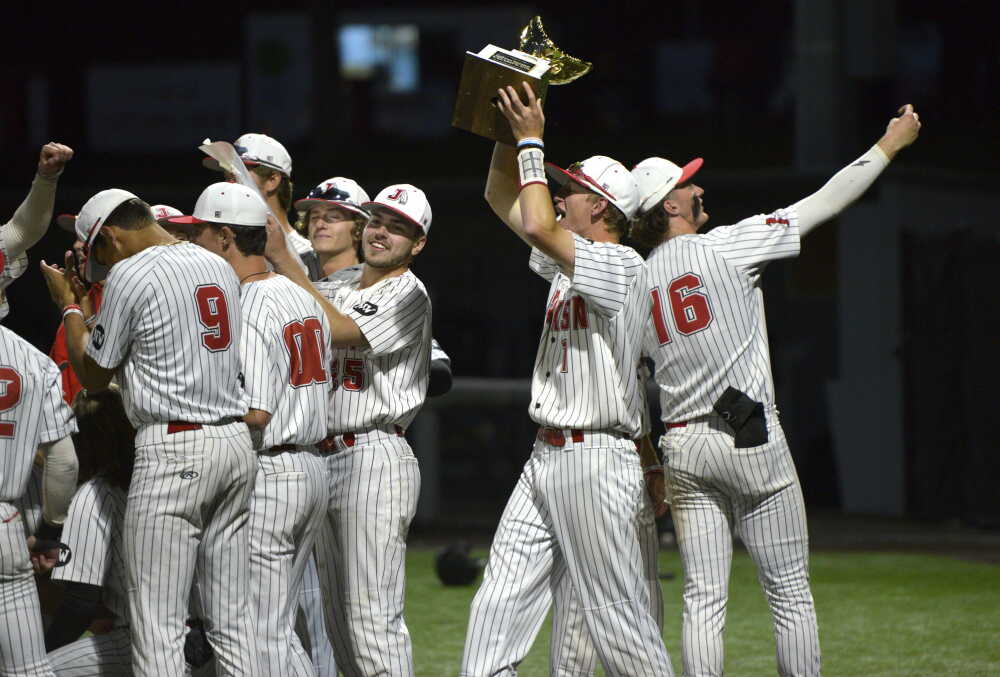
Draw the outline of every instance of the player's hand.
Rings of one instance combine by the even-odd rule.
[[[36,574],[41,574],[49,572],[58,565],[59,559],[60,549],[56,543],[55,547],[36,550],[36,547],[47,545],[50,543],[39,543],[33,535],[27,538],[29,552],[29,556],[33,569]]]
[[[888,124],[885,133],[878,143],[883,152],[891,159],[901,150],[915,141],[918,137],[921,126],[918,113],[914,111],[912,104],[906,104],[899,109],[899,115],[891,119]]]
[[[288,248],[286,240],[286,235],[282,226],[270,214],[267,219],[266,231],[267,237],[264,254],[266,258],[275,268],[279,272],[286,270],[288,265],[295,265]]]
[[[70,304],[78,303],[72,278],[76,276],[70,268],[65,269],[55,265],[50,265],[43,259],[40,263],[40,267],[53,302],[60,309]]]
[[[37,172],[40,175],[47,178],[55,178],[62,172],[65,166],[73,156],[74,152],[71,148],[65,145],[53,142],[49,142],[41,148]]]
[[[533,90],[527,82],[522,82],[524,101],[522,101],[521,95],[512,85],[498,90],[498,108],[509,122],[514,136],[516,140],[532,137],[543,138],[545,120],[541,100],[536,97]]]
[[[669,511],[669,505],[667,502],[667,496],[665,478],[661,468],[657,471],[649,471],[644,473],[645,485],[653,507],[656,519],[662,517]]]

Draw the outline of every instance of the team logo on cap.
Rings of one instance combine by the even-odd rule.
[[[408,192],[404,189],[396,189],[395,193],[386,197],[386,199],[390,200],[397,201],[401,204],[406,204],[408,200]]]
[[[341,189],[331,182],[323,184],[322,187],[318,186],[308,193],[307,198],[314,199],[320,199],[334,201],[350,201],[350,194]]]
[[[92,336],[92,343],[96,349],[100,350],[103,346],[105,339],[105,331],[104,327],[99,323],[94,329]]]
[[[352,308],[360,314],[366,316],[370,316],[375,314],[378,310],[378,306],[370,302],[367,301],[362,304],[357,305]]]

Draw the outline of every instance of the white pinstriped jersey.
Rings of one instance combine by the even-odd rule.
[[[62,439],[78,431],[75,416],[62,397],[60,372],[52,360],[7,328],[0,326],[0,502],[13,502],[25,494],[37,448],[41,445]]]
[[[327,436],[327,402],[331,385],[328,368],[331,352],[329,322],[321,306],[310,294],[282,275],[244,284],[242,288],[243,333],[240,349],[249,407],[269,412],[272,417],[264,431],[262,449],[288,444],[305,445],[315,444]]]
[[[73,497],[60,539],[71,549],[71,559],[64,567],[53,569],[52,579],[102,587],[102,603],[121,621],[128,621],[127,587],[125,578],[123,525],[126,505],[126,493],[99,475],[80,485]]]
[[[27,269],[28,261],[27,255],[23,252],[12,261],[9,257],[4,235],[6,231],[6,227],[0,227],[0,321],[9,314],[9,304],[4,290]]]
[[[353,266],[337,272],[315,285],[335,307],[358,324],[370,347],[363,350],[353,347],[333,349],[331,367],[334,385],[330,398],[330,433],[363,431],[375,427],[398,425],[405,429],[413,419],[425,400],[429,377],[431,341],[431,304],[423,283],[410,271],[383,280],[365,289],[358,289],[363,266]]]
[[[645,328],[644,351],[654,359],[656,380],[659,388],[663,421],[680,423],[712,412],[714,403],[730,385],[766,406],[774,401],[768,340],[760,279],[763,266],[769,261],[798,256],[800,245],[798,216],[792,208],[747,218],[734,225],[718,227],[707,233],[676,236],[654,249],[648,258],[650,296],[653,300],[652,319]]]
[[[575,252],[573,278],[566,277],[555,261],[536,249],[532,250],[529,266],[550,283],[546,314],[532,378],[532,398],[529,410],[531,418],[541,425],[564,429],[613,430],[634,438],[641,434],[644,399],[637,376],[642,328],[649,312],[645,265],[638,253],[624,245],[591,241],[574,234]]]
[[[43,513],[42,479],[44,466],[33,462],[24,494],[13,503],[21,514],[25,529],[26,537],[33,536],[43,521]]]
[[[152,246],[114,265],[107,278],[103,300],[86,352],[102,367],[118,370],[126,412],[134,427],[177,420],[198,423],[215,423],[225,418],[245,416],[247,408],[240,382],[239,342],[241,329],[240,286],[233,269],[223,259],[192,243]]]

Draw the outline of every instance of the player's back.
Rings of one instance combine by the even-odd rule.
[[[262,449],[288,444],[303,445],[315,444],[327,436],[327,401],[331,385],[328,368],[331,352],[329,324],[324,310],[310,294],[284,276],[276,276],[244,285],[241,301],[244,325],[244,340],[241,345],[249,408],[271,412],[271,420],[265,428]]]
[[[28,342],[5,327],[0,326],[0,501],[14,501],[25,493],[36,451],[39,445],[60,439],[65,436],[65,423],[74,416],[62,400],[61,395],[59,370],[51,360]]]
[[[240,383],[239,343],[241,326],[239,282],[231,267],[221,258],[196,245],[184,242],[176,244],[150,247],[116,264],[108,275],[103,304],[87,352],[103,365],[121,364],[122,393],[129,419],[134,426],[173,421],[212,423],[246,414],[246,406]]]
[[[766,406],[774,401],[766,323],[760,281],[761,269],[768,261],[797,255],[799,242],[796,216],[792,210],[780,210],[772,214],[753,216],[735,225],[718,227],[708,233],[677,236],[654,248],[647,260],[653,314],[644,331],[644,352],[654,359],[656,380],[660,390],[663,421],[680,423],[709,413],[727,387],[732,386]]]
[[[431,303],[424,284],[410,271],[383,280],[365,289],[360,289],[361,265],[341,270],[318,283],[317,287],[338,309],[356,322],[369,343],[369,348],[334,347],[331,360],[330,429],[333,433],[360,431],[379,426],[397,425],[405,429],[416,415],[425,400],[429,377],[431,341]]]

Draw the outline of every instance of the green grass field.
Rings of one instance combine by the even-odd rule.
[[[813,591],[817,606],[824,670],[828,677],[881,677],[898,676],[971,677],[1000,675],[1000,567],[939,556],[889,553],[847,553],[817,552],[811,558]],[[417,677],[457,676],[471,599],[477,586],[450,589],[440,584],[433,571],[433,550],[413,547],[408,558],[408,591],[406,616],[413,640]],[[734,563],[726,636],[726,674],[738,677],[776,674],[771,620],[751,562],[745,554],[737,554]],[[677,578],[663,582],[665,610],[664,640],[680,676],[681,568],[676,551],[661,554],[660,572],[676,572]],[[547,623],[518,673],[527,677],[547,676],[549,631]]]

